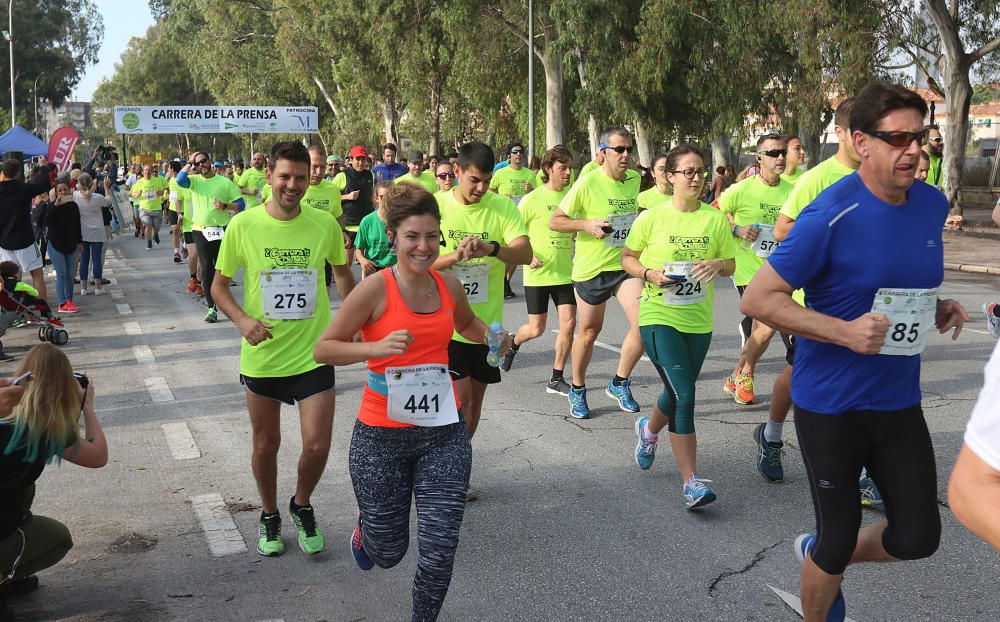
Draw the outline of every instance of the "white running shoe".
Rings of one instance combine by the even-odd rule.
[[[997,303],[985,303],[982,308],[984,314],[986,318],[988,330],[989,334],[995,338],[1000,338],[1000,317],[996,316],[997,308]]]

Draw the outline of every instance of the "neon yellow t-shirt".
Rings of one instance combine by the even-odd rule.
[[[183,216],[181,221],[182,227],[182,231],[189,232],[192,230],[192,224],[193,210],[191,197],[191,193],[189,189],[180,187],[177,183],[175,178],[171,178],[168,183],[169,201],[170,209],[176,212],[174,202],[179,203]]]
[[[585,281],[596,276],[602,271],[621,271],[621,251],[632,221],[638,212],[637,198],[639,193],[640,177],[637,172],[628,169],[624,181],[619,182],[608,176],[603,170],[579,179],[562,200],[559,207],[569,217],[576,220],[599,219],[609,221],[616,229],[603,240],[582,231],[577,233],[572,281]]]
[[[799,167],[794,174],[789,174],[785,173],[781,174],[781,178],[786,181],[794,185],[795,185],[805,172],[803,168]]]
[[[191,196],[194,209],[193,220],[193,230],[201,230],[205,227],[224,227],[228,225],[231,216],[228,210],[216,209],[211,202],[216,199],[225,203],[231,203],[242,197],[238,187],[234,182],[221,175],[215,175],[209,178],[198,175],[189,175]]]
[[[265,184],[261,190],[261,205],[267,203],[270,199],[272,195],[272,188],[270,184]]]
[[[230,223],[223,238],[216,268],[227,277],[233,277],[241,267],[245,269],[243,309],[249,316],[269,322],[273,338],[252,347],[245,339],[241,340],[240,373],[252,377],[283,377],[307,372],[321,366],[313,358],[313,347],[327,325],[331,316],[324,271],[326,261],[337,266],[346,262],[340,227],[332,216],[319,210],[303,208],[297,217],[289,221],[275,220],[264,207],[238,213]],[[262,272],[276,270],[300,271],[314,270],[315,282],[313,315],[304,319],[287,319],[265,318],[265,302],[262,296],[262,281],[272,284]],[[277,301],[266,301],[268,305],[282,305],[281,294],[269,292]]]
[[[347,182],[346,175],[344,172],[340,172],[332,178],[332,183],[342,192],[346,188]]]
[[[485,241],[494,241],[507,246],[516,238],[527,235],[521,216],[511,200],[496,193],[486,192],[478,203],[471,205],[462,205],[455,198],[456,188],[437,199],[441,214],[441,229],[444,240],[443,254],[454,252],[461,241],[469,235],[478,237]],[[456,263],[450,270],[463,281],[472,308],[475,314],[488,325],[495,321],[503,323],[503,295],[505,264],[496,258],[484,257]],[[453,339],[462,342],[473,343],[455,332]]]
[[[323,179],[318,184],[309,186],[301,201],[302,205],[307,206],[324,211],[331,214],[335,218],[339,218],[343,212],[341,202],[341,193],[339,188],[335,184],[328,180]],[[270,198],[270,191],[267,196]]]
[[[728,221],[723,214],[709,205],[702,203],[696,212],[683,212],[668,203],[643,212],[635,221],[626,241],[627,248],[640,253],[640,263],[647,268],[662,269],[667,262],[698,261],[709,259],[731,259],[735,257],[737,246],[731,234]],[[715,279],[706,283],[702,282],[695,286],[705,290],[705,298],[697,303],[682,305],[664,304],[664,290],[647,282],[640,300],[639,326],[668,325],[684,333],[705,334],[713,331],[713,304]]]
[[[154,176],[149,179],[141,178],[131,187],[130,194],[134,198],[138,197],[138,204],[140,209],[148,211],[160,211],[162,207],[161,199],[162,193],[168,186],[167,180],[159,176]]]
[[[638,205],[641,209],[648,210],[668,203],[671,199],[672,195],[661,193],[658,188],[654,186],[640,193],[637,200]]]
[[[538,268],[524,267],[524,286],[545,286],[570,284],[572,269],[572,234],[553,231],[548,225],[553,213],[569,189],[557,192],[543,186],[534,190],[524,197],[518,206],[527,231],[534,255],[543,265]]]
[[[595,161],[591,160],[586,163],[581,169],[579,175],[579,179],[581,179],[588,174],[602,167],[603,166]]]
[[[854,172],[854,170],[842,164],[834,157],[830,157],[804,173],[796,183],[793,189],[781,207],[780,213],[792,220],[797,220],[802,210],[807,206],[824,190],[844,177]]]
[[[516,205],[520,203],[521,199],[535,188],[535,181],[536,173],[529,168],[523,166],[515,171],[512,166],[507,166],[494,173],[490,185],[490,189],[510,198]]]
[[[248,167],[244,172],[236,181],[238,185],[255,192],[252,194],[244,194],[242,195],[246,203],[246,208],[249,209],[262,203],[260,191],[267,185],[265,168],[258,170],[253,167]]]
[[[793,189],[791,184],[779,178],[778,184],[774,186],[767,185],[758,174],[729,186],[717,200],[721,212],[733,215],[735,224],[742,226],[758,224],[775,225],[780,209]],[[736,257],[737,266],[733,279],[737,286],[747,285],[764,262],[765,258],[757,256],[751,244],[745,242],[738,245]]]
[[[396,184],[403,183],[410,183],[421,186],[430,193],[433,194],[438,190],[437,186],[433,179],[434,178],[429,178],[422,173],[421,175],[415,178],[408,173],[398,177],[394,180]]]

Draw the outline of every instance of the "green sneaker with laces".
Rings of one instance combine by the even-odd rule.
[[[284,544],[280,536],[281,524],[281,520],[280,516],[277,512],[271,515],[262,515],[259,526],[259,538],[257,548],[258,553],[265,556],[274,556],[281,555],[285,549]]]
[[[290,512],[297,531],[299,547],[305,554],[312,555],[322,552],[325,548],[325,538],[317,527],[312,506],[305,506],[297,507],[294,503],[294,496],[290,501]]]
[[[218,320],[218,313],[216,307],[209,307],[207,311],[205,316],[204,321],[208,323],[216,323]]]

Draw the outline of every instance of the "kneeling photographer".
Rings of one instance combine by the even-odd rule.
[[[35,573],[56,564],[74,546],[68,528],[57,520],[32,514],[30,510],[35,493],[35,483],[48,463],[66,460],[83,467],[98,468],[107,464],[107,446],[104,434],[94,409],[94,388],[86,376],[74,374],[69,360],[59,348],[47,343],[33,347],[18,368],[13,379],[0,384],[0,622],[12,619],[14,614],[7,603],[11,597],[33,591],[39,586]],[[78,424],[82,410],[83,433]]]

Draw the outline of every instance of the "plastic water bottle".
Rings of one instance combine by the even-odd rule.
[[[741,238],[739,246],[744,250],[750,250],[754,243],[753,243]],[[757,230],[758,236],[759,236],[761,228],[760,223],[755,223],[751,226]]]
[[[500,363],[500,349],[504,339],[503,328],[499,322],[494,321],[490,326],[487,335],[487,343],[489,350],[487,357],[487,363],[493,367],[498,367]]]

